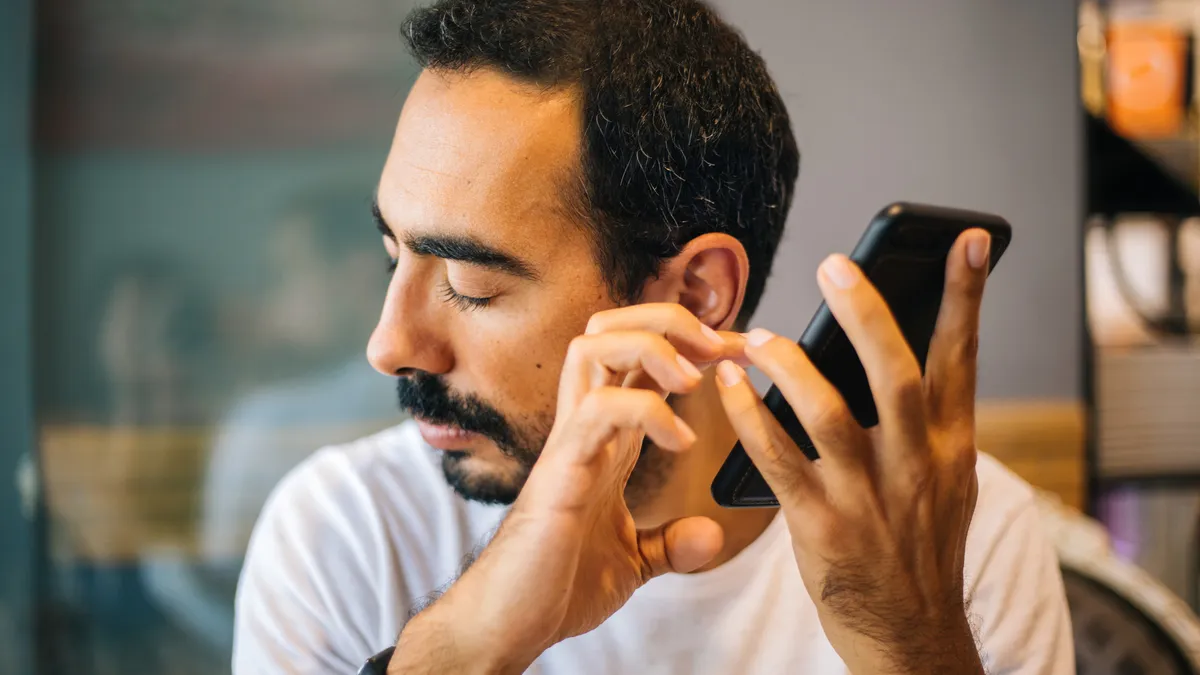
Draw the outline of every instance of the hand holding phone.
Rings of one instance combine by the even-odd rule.
[[[829,309],[850,342],[870,384],[878,426],[863,429],[843,396],[800,345],[758,327],[746,334],[743,356],[776,384],[822,456],[819,465],[809,460],[769,411],[739,365],[726,359],[716,366],[717,391],[730,424],[779,502],[797,569],[827,638],[850,672],[984,673],[964,599],[967,537],[980,491],[975,440],[976,350],[981,302],[989,265],[989,235],[974,227],[956,238],[946,259],[944,291],[924,370],[884,295],[859,266],[841,254],[824,260],[816,279]]]
[[[945,285],[947,259],[959,235],[971,228],[984,229],[991,237],[989,271],[993,269],[1012,239],[1011,226],[1001,217],[984,213],[911,203],[895,203],[883,209],[872,220],[850,257],[882,296],[920,365],[924,368]],[[838,390],[854,417],[864,429],[875,426],[879,420],[875,401],[859,356],[826,304],[822,303],[798,342],[818,370]],[[728,507],[777,507],[778,500],[739,442],[733,449],[712,483],[712,494],[718,504]],[[763,400],[777,421],[809,459],[817,459],[817,450],[779,389],[773,385]]]

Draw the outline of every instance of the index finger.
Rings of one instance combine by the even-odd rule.
[[[686,357],[696,363],[707,363],[726,358],[741,357],[740,336],[734,333],[719,333],[699,320],[696,316],[678,303],[646,303],[598,312],[591,317],[586,330],[587,334],[616,331],[643,330],[661,335],[669,341]]]

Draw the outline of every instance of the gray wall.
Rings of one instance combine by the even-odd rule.
[[[800,0],[718,0],[717,5],[766,59],[788,103],[802,151],[798,196],[783,249],[755,324],[798,337],[820,298],[813,279],[818,262],[831,251],[850,251],[870,216],[889,201],[905,199],[987,210],[1003,215],[1015,226],[1014,242],[994,276],[985,302],[980,391],[983,397],[1074,397],[1079,393],[1080,341],[1079,265],[1080,171],[1074,41],[1075,5],[1071,0]]]

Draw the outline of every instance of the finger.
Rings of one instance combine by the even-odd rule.
[[[716,366],[720,361],[729,360],[743,367],[752,365],[744,353],[746,342],[744,334],[738,332],[724,331],[717,331],[718,335],[725,341],[725,348],[721,357],[713,361],[697,362],[693,365],[703,373]],[[668,393],[643,371],[637,370],[629,372],[621,386],[625,387],[651,389],[658,392],[665,397]]]
[[[919,364],[883,298],[852,261],[841,255],[832,255],[822,263],[818,276],[818,282],[829,309],[846,334],[864,367],[885,435],[905,440],[901,447],[889,450],[889,454],[910,452],[927,447],[923,441],[925,432],[923,383]],[[894,457],[903,462],[905,456]]]
[[[602,387],[589,393],[569,422],[570,433],[575,442],[565,444],[561,454],[548,443],[545,452],[581,463],[588,463],[602,453],[614,435],[623,430],[631,430],[646,434],[655,444],[664,449],[677,451],[689,448],[696,440],[695,433],[670,407],[659,395],[652,391],[614,387]],[[635,457],[616,458],[623,465]],[[636,454],[638,446],[621,450]]]
[[[644,303],[596,313],[590,318],[586,331],[589,335],[619,331],[646,331],[663,336],[688,358],[695,362],[713,361],[721,357],[728,348],[725,338],[703,323],[693,314],[678,303]]]
[[[593,389],[618,383],[610,381],[613,375],[640,370],[655,381],[663,391],[686,393],[692,391],[702,379],[701,373],[690,361],[683,357],[667,339],[651,332],[630,330],[579,336],[571,341],[560,382],[560,411],[570,411]]]
[[[793,506],[807,502],[823,493],[822,481],[816,469],[789,437],[763,403],[740,367],[730,362],[723,362],[717,366],[719,396],[729,419],[745,450],[783,506]]]
[[[742,333],[727,331],[716,331],[722,339],[725,345],[720,356],[713,360],[696,362],[696,366],[702,371],[715,367],[720,361],[728,360],[744,367],[752,365],[745,354],[746,340]]]
[[[854,418],[840,393],[817,369],[801,347],[790,340],[779,337],[764,329],[758,328],[747,334],[747,358],[770,378],[790,405],[821,456],[828,459],[832,471],[839,473],[866,471],[870,464],[869,440],[865,431]]]
[[[712,561],[724,546],[724,536],[721,527],[711,519],[703,517],[690,517],[669,522],[657,528],[638,532],[638,547],[642,560],[643,583],[651,578],[670,572],[687,573],[697,570]]]
[[[956,420],[973,423],[974,411],[980,309],[990,261],[990,237],[986,231],[975,228],[962,234],[955,243],[947,259],[945,288],[926,364],[925,385],[929,413],[936,423],[949,423]]]
[[[640,369],[636,369],[627,373],[620,385],[622,388],[641,389],[652,391],[656,393],[665,399],[669,393],[650,376],[644,371]]]

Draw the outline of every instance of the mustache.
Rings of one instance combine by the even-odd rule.
[[[400,408],[414,417],[431,424],[450,425],[488,437],[502,447],[514,447],[516,439],[512,427],[501,413],[481,399],[473,395],[453,392],[440,376],[424,373],[400,376],[397,381],[397,395]]]

